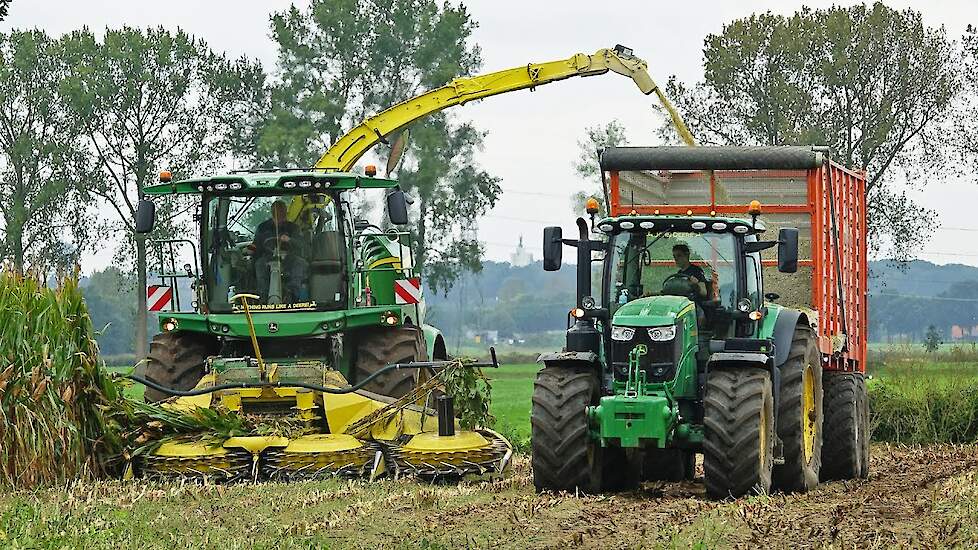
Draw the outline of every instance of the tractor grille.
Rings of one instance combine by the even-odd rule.
[[[665,342],[652,342],[646,328],[636,328],[635,334],[630,342],[612,341],[612,363],[616,380],[621,381],[628,381],[628,360],[629,354],[636,345],[643,344],[647,347],[648,352],[640,358],[640,367],[645,373],[647,382],[661,382],[672,380],[675,376],[677,359],[679,355],[678,351],[682,340],[682,334],[677,332],[676,336],[673,340]]]

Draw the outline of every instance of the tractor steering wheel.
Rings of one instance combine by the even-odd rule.
[[[662,293],[666,294],[684,296],[692,300],[695,294],[694,286],[689,280],[688,276],[678,273],[674,273],[666,278],[662,284]]]

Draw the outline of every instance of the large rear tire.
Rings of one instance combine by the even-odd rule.
[[[839,372],[827,373],[825,388],[825,439],[824,450],[825,456],[821,474],[822,480],[834,480],[864,478],[868,477],[869,447],[870,438],[868,428],[868,399],[863,373]]]
[[[596,370],[588,366],[547,366],[537,373],[532,396],[531,429],[531,461],[534,485],[537,491],[580,491],[588,493],[597,493],[603,488],[604,452],[590,436],[586,408],[597,401],[599,393],[599,382]]]
[[[773,460],[774,426],[773,396],[770,375],[764,370],[745,367],[734,369],[715,369],[708,373],[704,399],[704,469],[707,494],[713,498],[739,497],[751,493],[765,494],[770,491]]]
[[[798,325],[795,330],[787,361],[781,366],[781,385],[777,426],[778,435],[783,443],[785,464],[773,466],[773,488],[790,492],[806,492],[815,488],[819,481],[819,473],[822,462],[823,428],[823,397],[821,360],[813,332],[808,326]]]
[[[425,341],[421,330],[413,327],[374,329],[359,335],[356,350],[356,357],[350,383],[357,383],[386,366],[392,364],[427,360]],[[381,375],[362,388],[367,391],[395,398],[404,396],[415,387],[415,378],[417,371],[413,369],[398,369]]]
[[[167,332],[155,335],[150,344],[150,350],[146,361],[137,367],[136,374],[155,382],[163,386],[183,390],[189,390],[196,386],[204,374],[207,357],[216,353],[217,343],[210,335],[188,332]],[[144,393],[144,400],[154,403],[168,399],[172,395],[147,387]]]

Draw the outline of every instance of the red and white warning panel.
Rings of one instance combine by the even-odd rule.
[[[411,279],[395,280],[394,282],[395,300],[397,304],[418,304],[421,300],[421,283],[420,278],[416,277]]]
[[[154,285],[149,285],[147,288],[147,305],[148,311],[161,311],[171,303],[173,295],[172,288],[168,286]]]

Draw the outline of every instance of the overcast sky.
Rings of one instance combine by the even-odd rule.
[[[537,258],[544,225],[562,224],[570,232],[576,214],[568,197],[584,185],[574,174],[571,165],[578,152],[578,142],[586,127],[619,118],[625,125],[632,144],[656,144],[655,129],[660,124],[650,107],[652,98],[641,95],[629,80],[612,74],[599,77],[568,80],[529,91],[515,92],[457,108],[455,112],[489,133],[478,162],[502,179],[503,195],[493,212],[480,222],[480,238],[485,241],[489,259],[507,260],[521,234]],[[650,74],[662,85],[672,74],[689,83],[702,77],[702,42],[707,34],[720,32],[725,22],[760,11],[790,14],[801,6],[826,7],[833,2],[757,1],[616,2],[476,0],[466,3],[480,25],[474,37],[482,49],[485,72],[567,57],[576,52],[588,53],[620,43],[630,47],[649,63]],[[269,35],[268,14],[295,4],[303,7],[308,2],[281,0],[169,0],[165,2],[122,0],[13,0],[8,18],[0,25],[2,29],[39,27],[56,36],[84,25],[96,30],[124,25],[180,27],[206,40],[214,49],[259,59],[272,71],[277,51]],[[933,262],[978,265],[978,246],[975,242],[978,220],[973,213],[978,200],[978,185],[964,182],[931,186],[916,195],[922,205],[939,211],[942,228],[919,256]],[[946,27],[951,37],[959,37],[969,23],[978,23],[978,3],[971,1],[887,1],[894,8],[912,7],[922,11],[926,25]],[[111,257],[104,251],[83,263],[84,272],[103,267]]]

